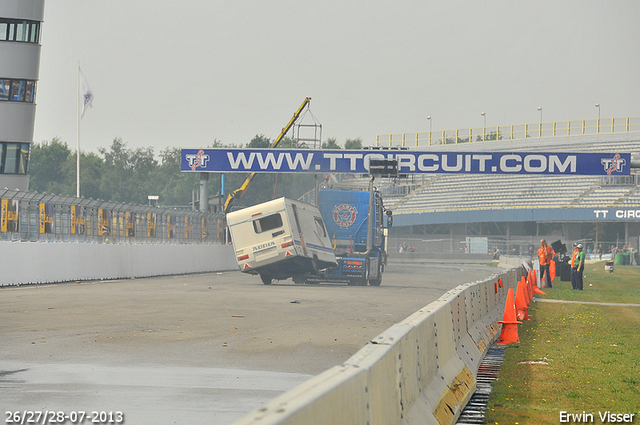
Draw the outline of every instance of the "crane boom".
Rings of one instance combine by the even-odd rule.
[[[241,198],[251,183],[256,174],[257,173],[250,173],[246,178],[242,185],[228,196],[225,202],[223,210],[225,214],[229,212],[234,201]],[[300,106],[291,119],[283,129],[278,137],[270,144],[269,148],[275,148],[281,141],[300,116],[305,107],[306,107],[310,104],[311,98],[307,97]]]

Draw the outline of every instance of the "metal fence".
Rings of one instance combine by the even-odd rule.
[[[106,201],[4,189],[0,189],[0,240],[18,241],[116,243],[123,244],[219,244],[224,242],[224,215],[182,209],[137,205]]]
[[[513,125],[507,125],[437,131],[429,131],[405,133],[385,134],[377,135],[376,146],[400,147],[417,147],[500,140],[517,140],[535,138],[593,134],[620,133],[640,131],[640,117],[622,117],[620,118],[604,118],[567,121],[542,122]]]
[[[400,247],[403,247],[402,252],[455,254],[470,253],[474,254],[478,253],[493,254],[496,248],[499,249],[501,255],[528,256],[535,257],[540,246],[540,240],[544,238],[550,244],[559,240],[571,254],[573,250],[572,241],[567,241],[565,237],[560,235],[516,236],[511,238],[491,236],[477,236],[469,237],[465,236],[420,238],[415,235],[396,235],[390,236],[387,240],[387,248],[389,253],[400,253]],[[589,259],[599,259],[602,253],[602,260],[610,259],[614,247],[619,251],[632,249],[637,251],[640,246],[640,239],[634,235],[625,242],[625,239],[609,240],[599,239],[597,244],[595,240],[582,238],[576,241],[584,244],[585,254],[590,255]]]

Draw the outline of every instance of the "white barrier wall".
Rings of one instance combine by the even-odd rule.
[[[143,244],[137,245],[116,244],[13,242],[1,241],[0,248],[0,286],[34,283],[44,283],[69,281],[126,278],[230,270],[236,270],[237,266],[232,245]]]
[[[523,275],[523,267],[517,267],[488,280],[462,285],[448,292],[440,298],[379,335],[343,364],[332,368],[316,376],[293,390],[278,397],[238,421],[233,425],[307,425],[318,424],[349,425],[398,425],[453,424],[475,390],[477,370],[485,353],[499,335],[500,327],[497,321],[502,319],[508,289],[516,287],[518,279]],[[503,286],[498,285],[499,278]]]

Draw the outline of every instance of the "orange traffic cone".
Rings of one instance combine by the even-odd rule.
[[[500,277],[494,284],[494,293],[497,294],[498,292],[498,287],[501,288],[503,287],[502,279]]]
[[[516,297],[515,303],[516,313],[516,318],[520,321],[525,320],[529,320],[528,309],[529,307],[526,302],[526,293],[527,289],[525,287],[524,280],[517,284]]]
[[[537,285],[533,284],[532,287],[532,294],[546,295],[546,293],[541,290]]]
[[[529,287],[526,282],[523,276],[521,280],[518,285],[523,287],[522,288],[522,299],[524,303],[524,305],[527,309],[530,307],[530,303],[531,299],[529,293]],[[518,292],[518,288],[516,288],[516,303],[517,305]]]
[[[504,313],[503,320],[497,322],[502,324],[502,329],[499,341],[496,343],[499,344],[504,345],[515,342],[519,342],[517,326],[518,324],[522,324],[522,322],[516,321],[516,310],[514,300],[513,288],[509,288],[508,290]]]
[[[532,295],[535,294],[542,295],[546,295],[546,293],[541,290],[537,285],[535,279],[535,275],[533,270],[529,270],[529,280],[532,290]]]

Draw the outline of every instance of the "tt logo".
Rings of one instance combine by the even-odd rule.
[[[186,154],[185,157],[188,162],[189,167],[193,170],[199,167],[206,167],[208,161],[209,161],[210,157],[207,153],[206,155],[202,149],[196,154]]]
[[[601,163],[604,167],[604,169],[609,176],[613,172],[622,172],[626,161],[625,159],[621,159],[619,154],[617,154],[611,159],[601,159]]]

